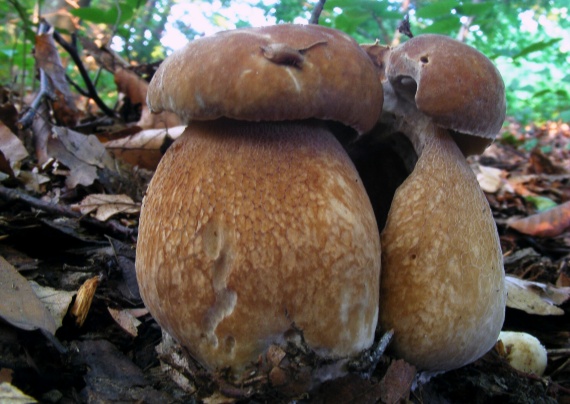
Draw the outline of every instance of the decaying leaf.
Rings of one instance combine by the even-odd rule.
[[[6,404],[17,404],[38,403],[34,398],[27,395],[20,390],[16,387],[9,383],[4,382],[0,384],[0,402]]]
[[[131,165],[153,170],[155,169],[163,154],[163,146],[168,143],[178,138],[185,130],[185,126],[177,126],[166,129],[148,129],[127,137],[110,141],[104,144],[107,149],[117,158],[127,162]]]
[[[525,218],[511,219],[507,221],[507,225],[522,233],[534,236],[543,237],[554,237],[563,233],[570,225],[570,201],[568,201],[551,209],[530,216]]]
[[[27,280],[9,263],[4,258],[0,256],[0,317],[9,323],[24,330],[29,330],[42,329],[52,334],[56,332],[56,323],[48,310],[38,298]]]
[[[0,121],[0,150],[7,160],[10,170],[7,174],[18,176],[21,161],[28,156],[28,153],[21,141],[16,135],[14,135],[10,129]]]
[[[141,323],[130,310],[119,310],[108,308],[110,314],[118,325],[129,334],[135,338],[138,334],[138,330],[137,328]]]
[[[86,197],[78,204],[72,205],[72,209],[80,211],[84,215],[95,212],[94,217],[100,221],[105,221],[114,215],[121,213],[135,214],[140,212],[140,204],[134,202],[129,196],[125,195],[90,194]]]
[[[503,186],[508,185],[505,180],[506,175],[506,171],[492,167],[477,165],[478,170],[477,174],[476,172],[477,179],[482,190],[488,193],[495,193],[499,191]]]
[[[48,287],[40,285],[33,281],[29,281],[30,284],[35,293],[51,314],[56,323],[56,327],[59,328],[62,324],[63,319],[67,312],[75,294],[75,293],[62,290],[58,290]]]
[[[82,326],[89,312],[93,298],[100,280],[98,275],[85,281],[78,291],[74,304],[71,310],[71,314],[76,318],[76,324],[80,327]]]
[[[558,306],[570,298],[570,287],[557,287],[542,283],[523,280],[510,275],[506,275],[507,299],[507,307],[518,309],[530,314],[545,315],[563,315],[564,311]]]
[[[56,45],[53,38],[53,29],[47,33],[36,35],[35,50],[34,54],[37,64],[47,75],[52,85],[55,96],[52,103],[54,115],[59,123],[65,126],[75,126],[79,116],[79,112],[75,104],[75,101],[68,84],[65,73],[65,69],[62,65]]]
[[[383,403],[394,403],[407,402],[416,374],[416,368],[403,360],[396,360],[392,362],[380,384],[382,388],[381,393],[381,399]]]
[[[54,127],[53,132],[49,138],[47,147],[49,155],[62,163],[70,169],[69,174],[66,180],[66,184],[69,188],[73,188],[79,185],[90,186],[98,177],[97,168],[106,168],[110,170],[114,170],[114,163],[113,159],[95,136],[91,135],[87,136],[63,127]]]

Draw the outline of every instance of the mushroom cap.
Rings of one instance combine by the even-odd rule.
[[[372,207],[357,172],[339,142],[318,121],[253,123],[222,119],[209,122],[194,122],[166,152],[150,184],[141,213],[136,260],[137,277],[144,302],[157,322],[209,370],[231,367],[236,378],[245,373],[272,344],[284,345],[294,328],[301,330],[308,346],[318,354],[331,359],[354,357],[373,343],[378,315],[380,260],[380,241]]]
[[[446,36],[431,34],[426,34],[415,37],[391,50],[387,67],[386,76],[393,88],[400,97],[415,105],[418,110],[429,117],[438,125],[464,135],[475,135],[460,137],[458,143],[464,154],[481,153],[496,136],[504,122],[506,110],[505,87],[499,71],[485,55],[472,47]]]
[[[175,52],[162,63],[152,80],[148,89],[147,102],[152,112],[173,111],[185,121],[210,120],[222,117],[251,121],[270,121],[299,120],[312,118],[337,121],[353,128],[360,133],[368,131],[377,122],[382,108],[383,96],[381,84],[377,79],[375,68],[366,54],[351,37],[340,31],[316,25],[298,25],[284,24],[269,27],[240,29],[222,32],[212,36],[196,39],[183,48]]]

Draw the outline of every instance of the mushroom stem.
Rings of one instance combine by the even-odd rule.
[[[376,327],[380,262],[379,236],[371,206],[358,174],[339,142],[317,121],[270,122],[253,123],[221,119],[217,121],[192,123],[165,154],[149,187],[141,214],[137,261],[137,273],[143,300],[169,333],[188,347],[194,357],[210,370],[231,366],[238,377],[272,344],[282,344],[293,325],[303,331],[306,342],[315,352],[329,358],[353,357],[372,344]]]
[[[422,120],[410,137],[418,152],[419,158],[414,170],[396,192],[386,225],[381,236],[382,256],[380,323],[385,330],[394,329],[393,348],[397,355],[423,369],[436,371],[453,369],[477,359],[493,346],[503,323],[505,302],[502,256],[496,228],[489,206],[469,165],[448,131]]]

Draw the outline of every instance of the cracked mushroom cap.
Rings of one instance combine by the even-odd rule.
[[[428,34],[415,37],[391,50],[386,73],[387,78],[399,97],[415,105],[418,110],[432,119],[435,124],[462,134],[454,137],[464,155],[480,154],[492,141],[500,130],[505,118],[506,109],[505,88],[500,74],[492,62],[478,50],[456,40],[441,35]]]
[[[147,102],[152,112],[172,111],[187,122],[197,120],[212,120],[222,117],[250,121],[278,121],[314,118],[341,122],[361,133],[368,131],[376,123],[382,108],[383,93],[371,61],[351,37],[337,30],[315,25],[284,25],[242,29],[222,32],[212,36],[197,39],[173,54],[161,64],[148,89]]]

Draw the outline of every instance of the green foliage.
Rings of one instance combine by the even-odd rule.
[[[4,2],[0,2],[0,84],[18,85],[25,86],[29,85],[33,82],[33,77],[27,73],[31,66],[33,66],[33,58],[31,52],[34,35],[31,19],[34,3],[30,0],[9,0]]]
[[[467,0],[411,0],[409,10],[401,10],[402,2],[395,0],[328,0],[320,17],[320,23],[346,32],[362,43],[377,40],[388,45],[392,42],[405,12],[409,13],[412,32],[416,35],[430,32],[456,37],[462,32],[462,40],[478,49],[494,61],[503,75],[507,91],[508,114],[523,122],[558,119],[570,122],[570,75],[566,72],[569,64],[570,21],[567,0],[511,0],[507,2]],[[82,0],[83,7],[70,11],[84,21],[79,35],[92,35],[87,26],[94,23],[106,33],[115,37],[115,48],[127,59],[139,64],[154,62],[167,54],[160,41],[165,32],[172,7],[183,4],[181,0]],[[0,84],[14,83],[14,76],[22,83],[22,77],[33,78],[33,59],[31,55],[35,27],[31,17],[37,0],[10,0],[0,3]],[[268,20],[278,23],[308,20],[317,0],[247,0],[250,6],[263,10]],[[213,26],[226,26],[231,23],[238,27],[250,25],[252,21],[231,19],[232,7],[246,0],[194,0],[188,4],[204,3],[214,10],[207,15]],[[192,38],[199,34],[192,23],[169,21],[171,25],[188,38]],[[530,28],[523,26],[523,16],[528,24],[535,25]],[[103,84],[110,81],[105,77]]]

